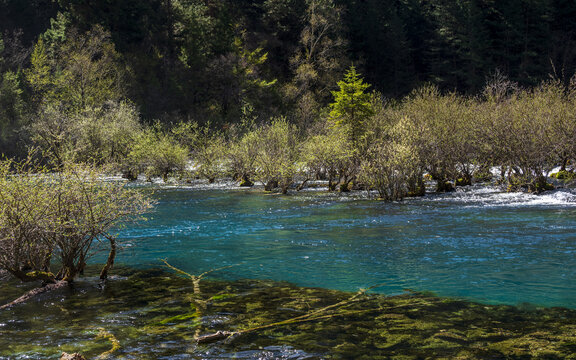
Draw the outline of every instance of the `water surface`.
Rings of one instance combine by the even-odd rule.
[[[344,196],[315,191],[301,192],[286,196],[265,194],[248,190],[161,189],[154,193],[159,202],[147,221],[120,231],[119,236],[126,246],[117,258],[119,263],[144,267],[159,264],[159,259],[167,259],[171,264],[195,274],[229,265],[237,266],[217,272],[217,276],[230,280],[248,278],[288,281],[299,285],[351,291],[377,284],[386,284],[380,291],[389,294],[400,294],[405,289],[433,292],[442,295],[495,304],[532,304],[576,308],[576,256],[576,194],[562,190],[539,196],[515,193],[510,194],[487,188],[472,187],[450,194],[428,196],[396,203],[387,203],[370,200],[358,195]],[[101,262],[103,258],[96,258],[92,261]]]

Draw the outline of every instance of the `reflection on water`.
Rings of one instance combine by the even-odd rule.
[[[576,287],[572,285],[576,270],[576,195],[566,191],[558,191],[540,196],[516,193],[504,193],[488,188],[473,187],[450,194],[429,196],[391,204],[363,199],[353,195],[343,196],[314,191],[302,192],[288,196],[269,195],[241,190],[226,191],[220,190],[170,189],[156,192],[160,203],[148,221],[135,227],[122,230],[119,237],[128,244],[118,258],[119,263],[147,267],[163,258],[189,272],[198,273],[217,267],[241,264],[220,274],[227,279],[253,278],[289,281],[304,286],[315,286],[350,291],[380,283],[388,284],[381,291],[388,294],[400,294],[407,288],[490,303],[518,304],[528,302],[541,305],[576,307]],[[104,257],[93,260],[102,263]]]

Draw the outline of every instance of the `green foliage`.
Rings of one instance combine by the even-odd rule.
[[[229,150],[227,153],[231,172],[235,180],[240,180],[242,186],[251,186],[256,176],[258,164],[257,159],[259,149],[260,133],[259,129],[251,130],[233,140],[229,143]]]
[[[31,56],[31,66],[25,72],[27,81],[34,93],[38,101],[42,100],[43,97],[52,97],[54,81],[51,76],[51,59],[48,57],[46,45],[43,39],[39,38],[33,49]]]
[[[196,169],[195,169],[198,175],[207,179],[212,183],[218,178],[223,177],[226,172],[226,164],[223,163],[226,158],[227,150],[227,144],[221,133],[208,133],[207,128],[203,132],[203,137],[202,141],[199,141],[193,151],[193,159]]]
[[[571,171],[561,170],[556,173],[550,174],[550,177],[555,178],[559,180],[572,180],[576,179],[576,177],[575,173]]]
[[[181,145],[191,150],[191,158],[196,175],[208,179],[211,184],[218,178],[223,177],[226,173],[227,167],[225,163],[228,150],[226,142],[222,133],[213,130],[209,123],[204,126],[200,126],[194,122],[180,122],[172,127],[170,135],[174,136],[180,145]]]
[[[337,183],[342,179],[349,168],[353,166],[354,148],[344,129],[340,127],[329,127],[321,134],[310,136],[303,145],[302,158],[309,177],[323,177],[328,179],[328,189],[331,191],[335,190]]]
[[[118,103],[108,102],[100,107],[87,109],[75,118],[75,133],[70,137],[75,140],[74,148],[76,155],[76,161],[113,165],[117,168],[127,157],[138,134],[143,130],[139,122],[139,114],[133,105],[123,102]]]
[[[115,255],[115,238],[109,231],[132,217],[140,215],[151,205],[140,193],[125,188],[123,183],[104,182],[97,168],[66,164],[59,173],[53,173],[29,160],[21,163],[6,161],[0,161],[0,266],[22,281],[54,281],[59,279],[71,281],[84,269],[88,258],[95,250],[109,248],[103,243],[110,243]],[[57,272],[51,272],[51,265],[60,267]]]
[[[280,187],[282,193],[286,193],[288,189],[292,184],[294,180],[294,176],[299,172],[299,140],[297,136],[297,129],[284,118],[278,118],[273,120],[269,125],[264,125],[260,130],[258,134],[256,160],[257,168],[256,177],[262,181],[265,185],[267,190],[271,190],[276,187]]]
[[[50,19],[50,28],[45,31],[39,39],[44,41],[46,43],[52,57],[56,56],[55,52],[56,52],[58,47],[66,41],[67,31],[69,27],[70,23],[69,15],[65,13],[59,12],[55,18]]]
[[[119,64],[119,55],[116,51],[108,33],[101,26],[96,26],[89,31],[81,35],[76,29],[68,29],[65,36],[61,34],[62,29],[53,30],[43,37],[53,42],[47,45],[47,40],[40,38],[34,48],[31,58],[31,66],[26,72],[28,83],[33,90],[37,100],[52,104],[59,104],[70,112],[79,112],[88,107],[97,107],[108,101],[119,101],[124,95],[122,79],[123,72]]]
[[[478,143],[475,134],[474,122],[472,117],[474,113],[474,103],[470,100],[453,93],[442,95],[436,87],[424,87],[414,92],[410,97],[406,98],[400,110],[404,118],[401,119],[404,139],[419,153],[418,157],[424,161],[425,168],[439,184],[438,190],[443,190],[447,181],[453,181],[460,177],[471,178],[476,157]]]
[[[109,102],[100,107],[86,108],[82,113],[68,113],[55,106],[44,105],[39,111],[38,117],[30,125],[29,130],[33,143],[56,163],[61,164],[67,161],[112,165],[117,168],[119,164],[124,163],[136,138],[141,131],[141,127],[139,123],[139,115],[134,106],[127,103]]]
[[[339,91],[333,91],[334,102],[330,104],[331,109],[330,116],[337,126],[345,126],[349,128],[349,135],[351,140],[356,144],[358,143],[366,130],[363,125],[366,119],[374,114],[374,110],[372,106],[370,94],[365,92],[371,85],[366,84],[357,72],[355,67],[351,66],[345,74],[344,79],[338,82]]]
[[[18,139],[17,134],[25,123],[26,111],[26,105],[23,98],[23,92],[21,84],[21,74],[14,73],[10,71],[6,71],[0,79],[0,153],[13,156],[17,155]]]
[[[204,65],[208,57],[211,53],[210,44],[212,43],[210,37],[215,25],[213,20],[208,14],[209,7],[201,1],[191,0],[173,0],[172,7],[177,19],[174,28],[174,37],[181,43],[179,59],[185,66],[190,67]]]
[[[371,144],[361,166],[358,178],[372,189],[376,189],[380,199],[387,201],[395,201],[400,200],[407,196],[409,191],[407,184],[418,170],[417,163],[417,154],[415,150],[409,146],[391,141],[380,141],[375,143]]]
[[[138,134],[123,167],[124,174],[130,179],[134,179],[143,172],[150,181],[153,177],[160,177],[166,182],[169,176],[185,171],[188,161],[189,150],[184,146],[178,143],[158,125],[155,126],[148,128]]]
[[[62,164],[65,162],[74,160],[75,156],[74,138],[72,136],[75,132],[75,121],[73,117],[67,114],[56,106],[50,105],[43,105],[39,110],[36,119],[31,123],[29,128],[31,140],[43,153],[43,155],[56,164]]]

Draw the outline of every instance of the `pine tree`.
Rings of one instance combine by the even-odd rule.
[[[364,121],[375,113],[371,103],[371,96],[365,91],[371,86],[365,83],[357,72],[355,67],[351,66],[346,73],[343,80],[338,81],[339,91],[333,91],[334,101],[330,106],[332,109],[330,113],[331,119],[335,121],[336,126],[346,126],[351,140],[357,146],[361,138],[365,131],[364,126]]]

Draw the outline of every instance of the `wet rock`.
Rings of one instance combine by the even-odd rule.
[[[86,360],[83,356],[77,353],[71,354],[69,354],[65,352],[63,352],[61,357],[60,360]]]

